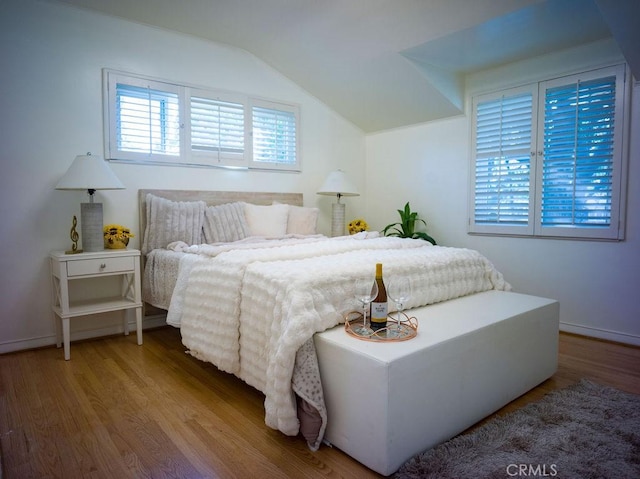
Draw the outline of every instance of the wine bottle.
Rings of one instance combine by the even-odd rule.
[[[388,306],[386,289],[383,281],[382,268],[382,263],[376,263],[376,274],[375,278],[378,288],[378,294],[371,304],[370,309],[371,330],[376,331],[386,327],[387,323]]]

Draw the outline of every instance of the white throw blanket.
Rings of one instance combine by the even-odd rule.
[[[180,324],[183,342],[193,356],[212,363],[220,369],[236,375],[265,394],[266,424],[288,435],[296,435],[300,430],[292,388],[292,379],[297,351],[317,332],[321,332],[342,322],[344,313],[357,307],[354,297],[353,285],[356,278],[368,275],[373,278],[375,263],[383,263],[386,281],[397,275],[406,275],[412,280],[413,294],[406,307],[411,308],[491,289],[509,289],[502,276],[485,257],[472,250],[434,246],[421,240],[355,235],[351,237],[319,239],[275,247],[241,248],[209,255],[207,246],[183,248],[199,255],[183,273],[181,268],[169,311],[172,322]]]
[[[155,249],[146,256],[146,261],[143,276],[142,292],[145,302],[159,308],[168,310],[175,286],[179,273],[179,267],[181,260],[186,257],[193,259],[195,255],[185,255],[181,253],[170,250],[162,249]]]

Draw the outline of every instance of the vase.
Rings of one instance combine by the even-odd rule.
[[[104,237],[104,247],[108,249],[126,249],[129,241],[129,238],[120,239],[112,237]]]

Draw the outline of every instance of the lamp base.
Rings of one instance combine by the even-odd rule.
[[[103,212],[102,203],[81,203],[81,239],[84,252],[104,251],[103,228]]]
[[[343,236],[345,235],[345,204],[341,203],[333,203],[332,208],[332,224],[331,235],[332,237]]]

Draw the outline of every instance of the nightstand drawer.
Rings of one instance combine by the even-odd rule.
[[[67,261],[67,273],[68,277],[88,275],[129,271],[134,271],[134,257],[130,256],[128,257],[120,257],[80,260],[82,261]]]

